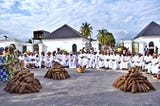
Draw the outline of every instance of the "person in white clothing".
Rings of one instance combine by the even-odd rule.
[[[110,52],[110,56],[109,63],[109,69],[112,69],[113,67],[113,61],[115,61],[114,57],[113,52]]]
[[[143,55],[142,57],[141,53],[138,53],[138,56],[135,62],[135,66],[136,66],[138,70],[142,70],[142,68],[144,64],[143,61],[144,63]]]
[[[153,58],[149,53],[148,51],[144,57],[144,68],[143,68],[147,73],[148,65],[150,65]]]
[[[39,53],[35,54],[35,68],[39,68],[40,66],[39,67],[40,63],[40,58],[38,54]]]
[[[157,70],[159,66],[159,58],[158,60],[156,53],[153,57],[152,62],[151,60],[151,64],[148,65],[148,73],[155,74],[157,74]]]
[[[90,58],[90,63],[89,67],[92,68],[96,68],[96,52],[93,51]]]
[[[19,60],[19,65],[21,69],[23,69],[25,64],[24,61],[24,55],[21,53],[18,58]]]
[[[29,57],[26,52],[25,54],[24,52],[24,68],[30,68],[30,64]]]
[[[112,69],[115,70],[119,68],[119,63],[121,59],[119,54],[115,52],[114,56],[112,62],[113,60],[113,65]]]
[[[66,68],[68,68],[69,62],[68,64],[69,56],[67,52],[64,52],[63,56],[62,54],[62,59],[61,64]]]
[[[46,58],[46,67],[49,68],[51,67],[53,63],[52,64],[53,60],[51,53],[52,52],[48,52]]]
[[[30,66],[33,70],[35,67],[35,54],[32,52],[31,52],[29,57],[30,59]]]
[[[84,52],[82,51],[78,56],[78,65],[82,66],[83,65],[84,57]]]
[[[62,52],[60,51],[58,52],[57,52],[56,56],[56,60],[54,60],[62,65],[61,61],[62,63]]]
[[[99,68],[104,68],[104,53],[103,52],[99,52],[99,58],[98,56],[99,65],[98,63]]]
[[[69,57],[69,68],[76,68],[77,67],[76,64],[76,59],[73,55],[72,52]]]
[[[129,62],[130,58],[130,57],[128,53],[126,53],[126,55],[121,58],[122,60],[121,59],[120,69],[128,70],[130,65],[129,66],[130,60]]]
[[[110,57],[110,53],[108,51],[104,56],[104,63],[105,69],[109,69],[109,65]]]
[[[40,61],[40,66],[41,68],[45,68],[46,66],[46,59],[45,52],[43,51],[41,52]]]
[[[52,64],[53,62],[53,65],[56,60],[56,51],[53,51],[52,54]]]

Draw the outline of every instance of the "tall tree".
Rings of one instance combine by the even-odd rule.
[[[86,23],[82,23],[82,27],[81,25],[80,30],[81,34],[88,38],[89,37],[90,37],[89,40],[90,38],[89,45],[89,49],[91,49],[91,39],[92,27],[89,23],[85,22]]]
[[[89,35],[91,39],[92,27],[89,23],[85,22],[86,23],[82,23],[82,27],[81,25],[80,30],[81,34],[85,36],[85,37],[89,37]]]
[[[116,42],[115,43],[115,39],[112,33],[108,32],[106,33],[107,39],[106,45],[107,44],[109,46],[114,47]]]
[[[102,30],[98,30],[97,38],[99,41],[100,42],[104,45],[106,44],[107,40],[107,35],[106,37],[107,30],[105,29],[100,29]]]
[[[105,29],[100,29],[102,30],[98,30],[97,38],[103,45],[107,45],[113,47],[115,46],[115,39],[112,33],[109,32]]]

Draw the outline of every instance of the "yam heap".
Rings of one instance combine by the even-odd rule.
[[[81,65],[77,66],[76,71],[80,73],[84,73],[85,72],[86,66],[79,66]]]
[[[42,87],[41,83],[40,82],[37,78],[34,78],[34,73],[32,73],[28,70],[24,69],[20,69],[22,70],[19,70],[15,72],[14,73],[12,77],[9,81],[4,89],[6,91],[10,93],[19,93],[17,94],[32,93],[39,92]]]
[[[137,93],[138,92],[148,92],[150,90],[156,90],[156,88],[148,81],[147,77],[143,76],[143,74],[141,72],[137,71],[138,70],[134,67],[130,69],[128,73],[119,77],[114,81],[112,85],[117,88],[125,92]]]
[[[44,77],[47,78],[55,79],[58,80],[63,80],[68,78],[71,76],[69,74],[60,63],[56,62],[54,62],[53,66],[50,68],[49,68]]]

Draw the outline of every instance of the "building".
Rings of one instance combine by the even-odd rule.
[[[33,51],[33,44],[28,43],[15,39],[1,39],[0,42],[0,47],[6,48],[4,47],[11,45],[9,44],[14,44],[18,50],[20,50],[22,52]]]
[[[5,47],[11,44],[15,44],[16,48],[23,52],[27,52],[29,51],[31,52],[36,51],[40,53],[43,51],[46,52],[52,52],[56,50],[56,51],[61,50],[65,50],[69,52],[73,52],[78,51],[84,47],[89,48],[90,46],[90,39],[89,39],[85,37],[77,31],[71,27],[67,25],[63,25],[63,26],[57,29],[51,33],[47,31],[43,30],[41,30],[33,31],[33,42],[32,44],[24,42],[19,40],[13,39],[6,39],[0,40],[0,43],[1,47]],[[91,43],[92,46],[96,51],[101,49],[101,44],[96,40],[92,40]]]
[[[133,40],[124,40],[122,41],[125,47],[129,48],[132,51],[134,45],[135,51],[142,53],[143,55],[144,53],[144,49],[147,48],[150,50],[151,54],[153,54],[154,53],[156,49],[154,48],[158,48],[158,52],[160,53],[160,25],[155,22],[152,22],[148,24],[138,35],[133,38]]]
[[[65,25],[62,26],[51,33],[46,35],[41,35],[43,36],[40,43],[38,43],[39,49],[39,53],[43,52],[41,51],[49,52],[49,51],[51,52],[57,50],[55,51],[61,50],[65,50],[69,52],[73,52],[78,51],[84,47],[89,47],[90,41],[91,40],[85,37],[77,31],[71,27],[65,24]],[[92,41],[91,43],[93,48],[96,50],[97,50],[101,49],[99,47],[100,43],[97,41]],[[42,34],[40,30],[39,33],[41,33]],[[36,36],[35,33],[34,36]]]
[[[151,52],[154,52],[156,47],[159,49],[160,49],[160,25],[155,22],[152,22],[146,26],[134,39],[134,41],[139,43],[139,50],[142,54],[146,46],[150,51]],[[154,53],[150,53],[152,54]]]

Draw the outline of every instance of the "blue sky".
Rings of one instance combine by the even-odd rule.
[[[75,29],[79,31],[82,23],[86,22],[90,23],[93,28],[92,38],[96,38],[97,30],[102,29],[102,28],[106,29],[113,34],[118,43],[121,39],[131,39],[135,37],[144,27],[152,21],[154,21],[160,24],[160,0],[0,0],[0,38],[3,38],[3,35],[6,35],[10,38],[15,38],[21,40],[26,41],[33,36],[32,34],[34,30],[38,30],[42,29],[51,32],[65,24],[67,24]]]

